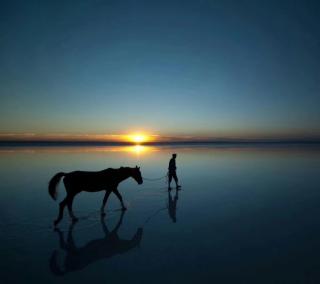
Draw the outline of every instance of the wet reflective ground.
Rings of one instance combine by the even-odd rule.
[[[191,283],[310,283],[320,283],[320,147],[285,146],[231,146],[202,146],[150,147],[58,147],[0,148],[0,256],[0,283],[7,283]],[[170,157],[173,152],[178,153],[177,161],[178,173],[182,186],[182,191],[173,190],[169,193],[164,179],[139,185],[131,179],[124,182],[119,187],[128,209],[123,215],[119,209],[121,204],[113,194],[107,203],[107,216],[101,220],[99,212],[104,193],[82,193],[74,200],[74,211],[80,220],[72,225],[66,210],[64,219],[54,232],[52,224],[58,212],[58,203],[53,201],[48,194],[47,185],[51,177],[59,171],[88,170],[95,171],[110,167],[131,166],[139,165],[144,177],[153,179],[165,175]],[[64,188],[62,183],[59,188],[59,201],[65,196]]]

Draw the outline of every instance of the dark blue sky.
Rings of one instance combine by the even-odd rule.
[[[320,1],[174,1],[30,1],[2,1],[0,9],[1,39],[0,68],[0,133],[121,133],[134,130],[144,130],[162,135],[223,136],[305,135],[310,136],[320,135]]]

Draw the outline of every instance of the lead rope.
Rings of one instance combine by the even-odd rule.
[[[149,178],[143,177],[142,176],[143,180],[150,181],[150,182],[157,181],[161,180],[165,178],[168,178],[168,172],[167,174],[161,177],[157,178]]]

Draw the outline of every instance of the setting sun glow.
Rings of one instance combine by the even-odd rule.
[[[150,140],[149,136],[145,135],[146,134],[142,134],[138,133],[140,134],[131,134],[127,136],[127,140],[130,142],[132,142],[136,144],[141,144],[147,142],[151,141]]]
[[[140,143],[145,141],[146,140],[144,136],[142,135],[134,135],[133,137],[133,141],[137,143]]]

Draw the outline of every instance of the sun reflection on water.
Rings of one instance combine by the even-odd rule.
[[[153,152],[158,151],[157,147],[141,145],[131,145],[133,146],[129,146],[113,147],[115,148],[111,151],[114,152],[127,152],[138,155],[145,154],[150,153],[148,152]]]

